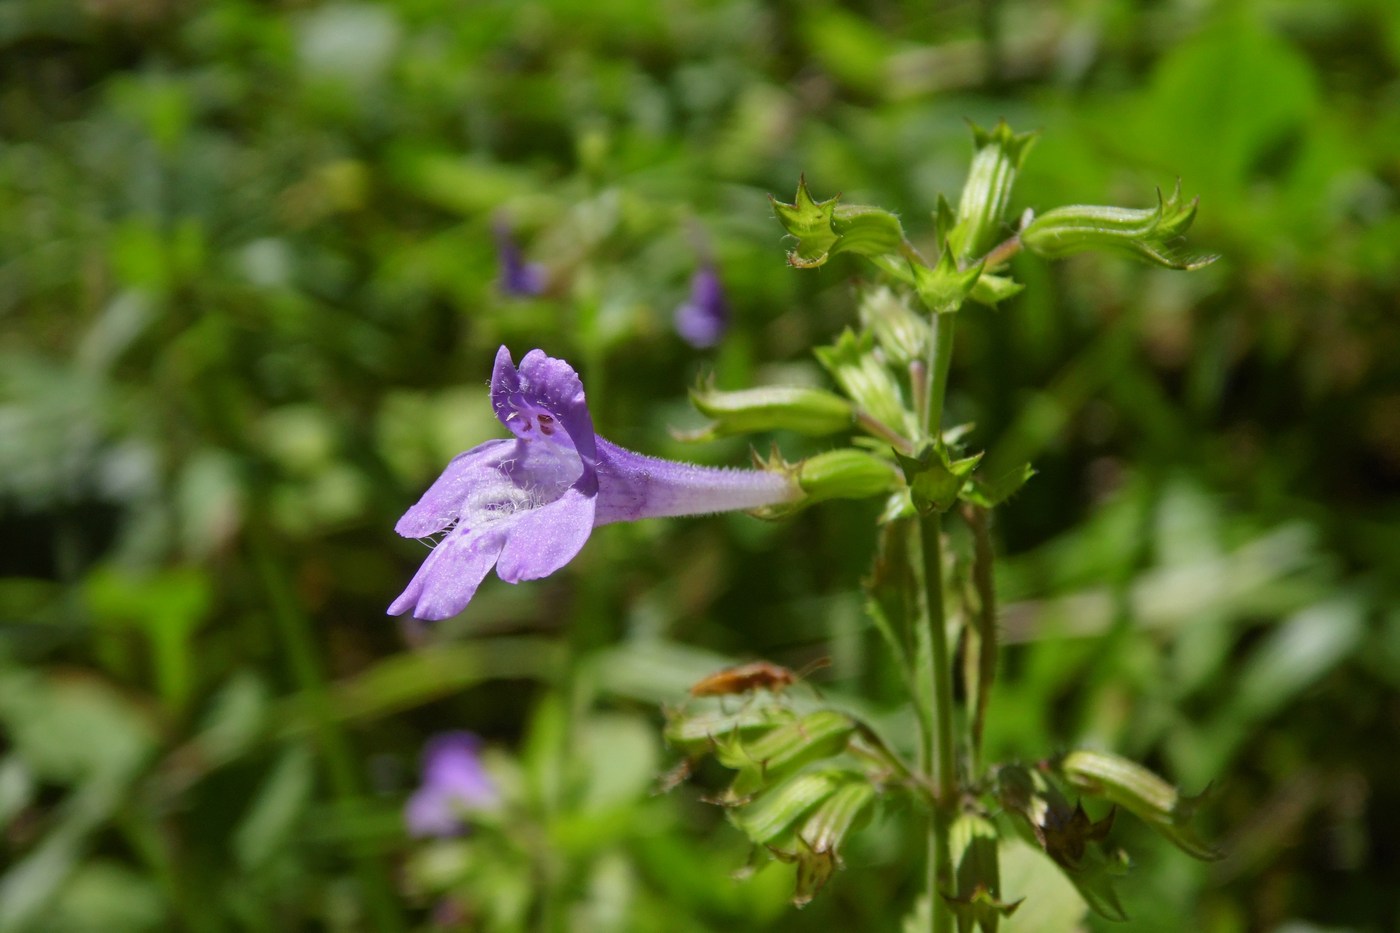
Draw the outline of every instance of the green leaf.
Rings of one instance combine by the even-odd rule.
[[[1157,64],[1146,101],[1133,101],[1142,124],[1138,137],[1152,162],[1188,174],[1213,195],[1228,195],[1243,188],[1259,159],[1289,134],[1306,132],[1318,105],[1316,82],[1306,57],[1261,20],[1262,13],[1242,4],[1218,17],[1213,25],[1172,48]]]
[[[963,499],[983,508],[992,508],[1001,504],[1017,492],[1036,472],[1032,466],[1027,463],[1009,470],[994,478],[988,478],[980,474],[975,474],[970,484],[964,487],[961,493]]]
[[[172,711],[183,710],[194,687],[196,654],[191,647],[191,639],[207,615],[211,599],[211,586],[204,572],[191,568],[177,568],[146,575],[135,575],[108,569],[94,571],[85,581],[84,594],[88,607],[101,625],[117,628],[130,628],[143,635],[149,647],[156,680],[162,699]]]
[[[308,745],[297,744],[288,747],[258,792],[233,836],[233,853],[244,870],[254,870],[272,858],[287,842],[310,800],[314,774],[313,760]]]

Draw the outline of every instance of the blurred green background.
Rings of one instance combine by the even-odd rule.
[[[834,659],[822,688],[893,705],[900,691],[859,602],[878,503],[824,505],[776,524],[737,515],[607,527],[555,578],[514,588],[490,577],[468,612],[429,631],[383,616],[426,552],[391,527],[454,453],[498,435],[484,386],[496,347],[543,348],[580,369],[600,434],[649,454],[741,465],[748,439],[684,447],[668,429],[695,425],[685,391],[709,371],[723,387],[823,379],[808,351],[852,321],[852,281],[870,271],[841,257],[817,272],[789,271],[765,195],[788,196],[803,171],[816,194],[893,207],[927,247],[937,194],[957,195],[972,147],[965,120],[1042,131],[1017,188],[1014,211],[1080,202],[1146,206],[1178,177],[1202,205],[1191,243],[1224,258],[1198,274],[1158,271],[1110,257],[1013,264],[1027,291],[995,312],[969,306],[960,319],[949,406],[993,457],[1033,460],[1041,473],[996,517],[1007,653],[989,727],[989,757],[1028,760],[1083,744],[1134,756],[1208,798],[1200,821],[1228,854],[1202,865],[1123,819],[1114,833],[1136,859],[1122,897],[1139,930],[1387,930],[1400,928],[1400,602],[1400,6],[1389,0],[973,2],[402,0],[398,3],[225,0],[5,0],[0,18],[0,931],[537,928],[599,930],[895,929],[920,887],[919,817],[893,807],[860,836],[830,888],[801,913],[789,908],[790,868],[733,881],[746,845],[692,786],[653,798],[652,778],[667,766],[658,708],[727,658]],[[522,818],[452,843],[411,843],[399,817],[427,735],[463,727],[482,733]],[[736,322],[717,351],[690,350],[670,322],[705,258],[716,261]],[[546,296],[511,299],[500,292],[490,225],[502,217],[552,280]],[[1029,894],[1014,929],[1075,929],[1073,896],[1005,866],[1007,896]],[[777,436],[789,460],[821,445]]]

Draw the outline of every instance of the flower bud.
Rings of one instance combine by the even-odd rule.
[[[794,203],[788,204],[769,197],[779,221],[787,232],[798,241],[787,257],[789,264],[797,268],[814,268],[823,265],[831,255],[845,251],[871,257],[902,253],[905,242],[902,226],[896,215],[880,208],[862,205],[839,205],[839,195],[817,203],[806,188],[805,178],[800,178]]]
[[[686,440],[702,440],[738,434],[776,430],[788,430],[817,437],[850,429],[854,421],[854,411],[849,401],[831,392],[810,388],[774,386],[727,392],[715,390],[711,383],[691,390],[691,399],[696,409],[713,421],[701,430],[683,435]]]
[[[1158,205],[1155,209],[1133,210],[1119,207],[1078,205],[1055,208],[1032,220],[1019,234],[1023,248],[1038,256],[1054,259],[1089,250],[1126,252],[1151,263],[1171,269],[1194,270],[1214,262],[1217,257],[1212,255],[1187,255],[1180,247],[1180,241],[1194,220],[1199,198],[1183,203],[1179,180],[1173,194],[1166,199],[1158,189]]]

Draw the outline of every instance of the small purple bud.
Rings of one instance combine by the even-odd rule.
[[[541,295],[545,291],[547,275],[545,267],[539,263],[526,262],[507,225],[503,221],[495,223],[493,230],[496,243],[500,273],[498,284],[502,293],[509,296],[530,297]]]
[[[419,837],[431,836],[442,837],[459,835],[466,831],[465,812],[495,808],[499,802],[499,793],[482,766],[479,755],[481,741],[474,733],[459,731],[440,734],[429,740],[423,752],[423,783],[408,801],[405,810],[405,819],[410,834]]]
[[[723,337],[729,326],[729,306],[714,266],[704,265],[692,276],[690,298],[675,310],[675,327],[682,338],[693,347],[704,348],[715,346]]]

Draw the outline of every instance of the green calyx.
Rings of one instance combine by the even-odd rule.
[[[1171,196],[1164,198],[1159,188],[1157,207],[1138,210],[1107,206],[1073,205],[1053,209],[1031,221],[1020,233],[1022,248],[1043,258],[1056,259],[1086,251],[1122,252],[1159,266],[1180,270],[1195,270],[1214,262],[1218,257],[1211,255],[1189,255],[1182,250],[1180,241],[1195,219],[1199,197],[1184,202],[1179,180]]]
[[[937,264],[932,268],[917,264],[910,264],[915,290],[923,304],[935,315],[956,312],[973,292],[982,276],[984,264],[980,263],[968,269],[960,269],[955,258],[955,248],[950,241],[943,251]]]
[[[917,457],[898,456],[898,463],[904,474],[914,506],[920,514],[944,513],[957,502],[971,478],[983,455],[979,453],[969,457],[952,460],[943,444],[926,447]]]
[[[867,452],[851,448],[845,448],[825,452],[806,459],[795,467],[795,474],[799,485],[808,496],[808,501],[841,498],[865,498],[888,493],[898,486],[898,473],[888,461]]]
[[[1034,133],[1017,134],[1002,120],[990,132],[973,125],[972,130],[976,149],[969,175],[963,189],[956,214],[956,219],[947,236],[949,246],[960,266],[987,253],[1000,238],[1016,176],[1036,137]]]
[[[1123,757],[1104,752],[1079,750],[1065,755],[1059,762],[1059,770],[1076,789],[1123,807],[1141,819],[1187,854],[1195,858],[1208,861],[1222,858],[1221,853],[1202,839],[1191,824],[1203,795],[1189,797],[1181,794],[1178,789],[1145,767]]]
[[[799,181],[794,203],[788,204],[769,196],[780,224],[798,242],[787,254],[788,263],[796,269],[818,268],[836,253],[849,252],[873,258],[905,253],[907,247],[902,226],[896,214],[873,206],[839,204],[840,195],[818,202],[811,195],[802,176]]]
[[[855,421],[855,412],[850,402],[834,393],[813,388],[770,386],[738,391],[718,391],[708,382],[692,390],[690,396],[695,408],[712,420],[710,424],[697,431],[680,434],[684,440],[702,440],[747,433],[783,430],[814,436],[828,435],[850,429]]]
[[[815,348],[814,353],[819,361],[849,398],[862,410],[891,428],[902,433],[913,432],[914,425],[910,424],[898,382],[874,352],[875,336],[868,331],[857,334],[847,328],[831,346]]]
[[[996,933],[1001,919],[1011,915],[1021,904],[1021,900],[1008,903],[1001,900],[1001,889],[999,867],[999,839],[996,826],[987,818],[977,813],[963,812],[955,819],[950,827],[949,840],[953,854],[954,874],[954,891],[943,893],[943,898],[956,916],[959,933]]]

